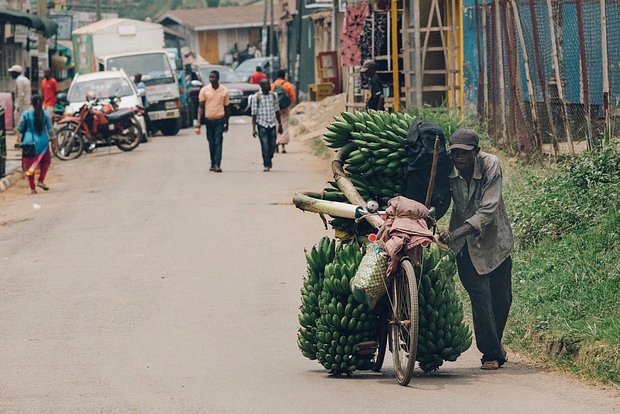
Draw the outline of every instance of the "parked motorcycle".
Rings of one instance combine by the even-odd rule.
[[[139,145],[142,137],[142,130],[134,112],[129,109],[118,109],[118,97],[111,97],[109,101],[100,101],[94,96],[89,96],[86,102],[76,114],[63,117],[58,123],[59,128],[57,132],[57,145],[51,146],[54,153],[60,160],[69,160],[78,158],[84,151],[91,152],[98,143],[116,144],[118,148],[124,151],[131,151]]]

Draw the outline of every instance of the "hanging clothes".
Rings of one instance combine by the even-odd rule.
[[[347,4],[346,9],[344,26],[341,36],[341,47],[342,61],[343,65],[348,67],[357,66],[361,66],[362,62],[362,57],[359,45],[359,40],[364,30],[364,26],[366,19],[369,14],[369,4],[364,2],[357,5]]]
[[[387,31],[388,15],[384,13],[373,13],[366,18],[363,34],[360,38],[360,45],[362,62],[369,59],[372,59],[377,56],[387,55]],[[372,49],[373,43],[373,15],[374,17],[374,54]]]

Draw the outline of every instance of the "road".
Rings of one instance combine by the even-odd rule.
[[[290,202],[295,190],[320,190],[328,176],[325,163],[308,154],[301,143],[290,144],[288,154],[277,154],[272,172],[263,173],[259,147],[244,119],[238,119],[225,139],[222,174],[210,173],[206,140],[185,129],[178,137],[156,137],[130,154],[103,148],[72,162],[55,162],[48,183],[52,190],[31,197],[23,181],[0,196],[0,413],[297,413],[402,412],[465,413],[619,413],[617,392],[592,387],[561,375],[510,362],[498,372],[480,371],[477,351],[471,350],[458,361],[442,367],[439,374],[427,376],[418,371],[408,388],[397,386],[389,360],[383,374],[362,373],[351,379],[330,379],[316,362],[303,359],[296,346],[297,315],[300,288],[305,268],[303,251],[326,233],[318,216],[296,210]]]

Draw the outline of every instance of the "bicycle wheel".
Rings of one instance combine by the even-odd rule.
[[[80,157],[83,151],[83,143],[81,138],[74,131],[75,126],[68,125],[61,128],[56,134],[57,140],[57,144],[52,145],[52,151],[57,158],[61,160],[72,160]]]
[[[373,366],[372,371],[376,372],[380,372],[384,361],[387,345],[389,331],[388,330],[387,315],[388,317],[388,307],[387,303],[384,303],[378,316],[379,322],[379,327],[377,333],[378,336],[377,339],[378,346],[377,351],[377,355]]]
[[[399,384],[405,386],[409,383],[414,369],[417,351],[418,331],[418,289],[414,270],[410,261],[406,259],[400,263],[398,272],[393,279],[391,289],[390,330],[390,335],[394,367]]]

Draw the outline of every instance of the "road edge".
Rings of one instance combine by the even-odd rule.
[[[21,172],[19,167],[16,167],[11,171],[6,174],[1,180],[0,178],[0,193],[4,192],[5,191],[15,184],[21,177]]]

